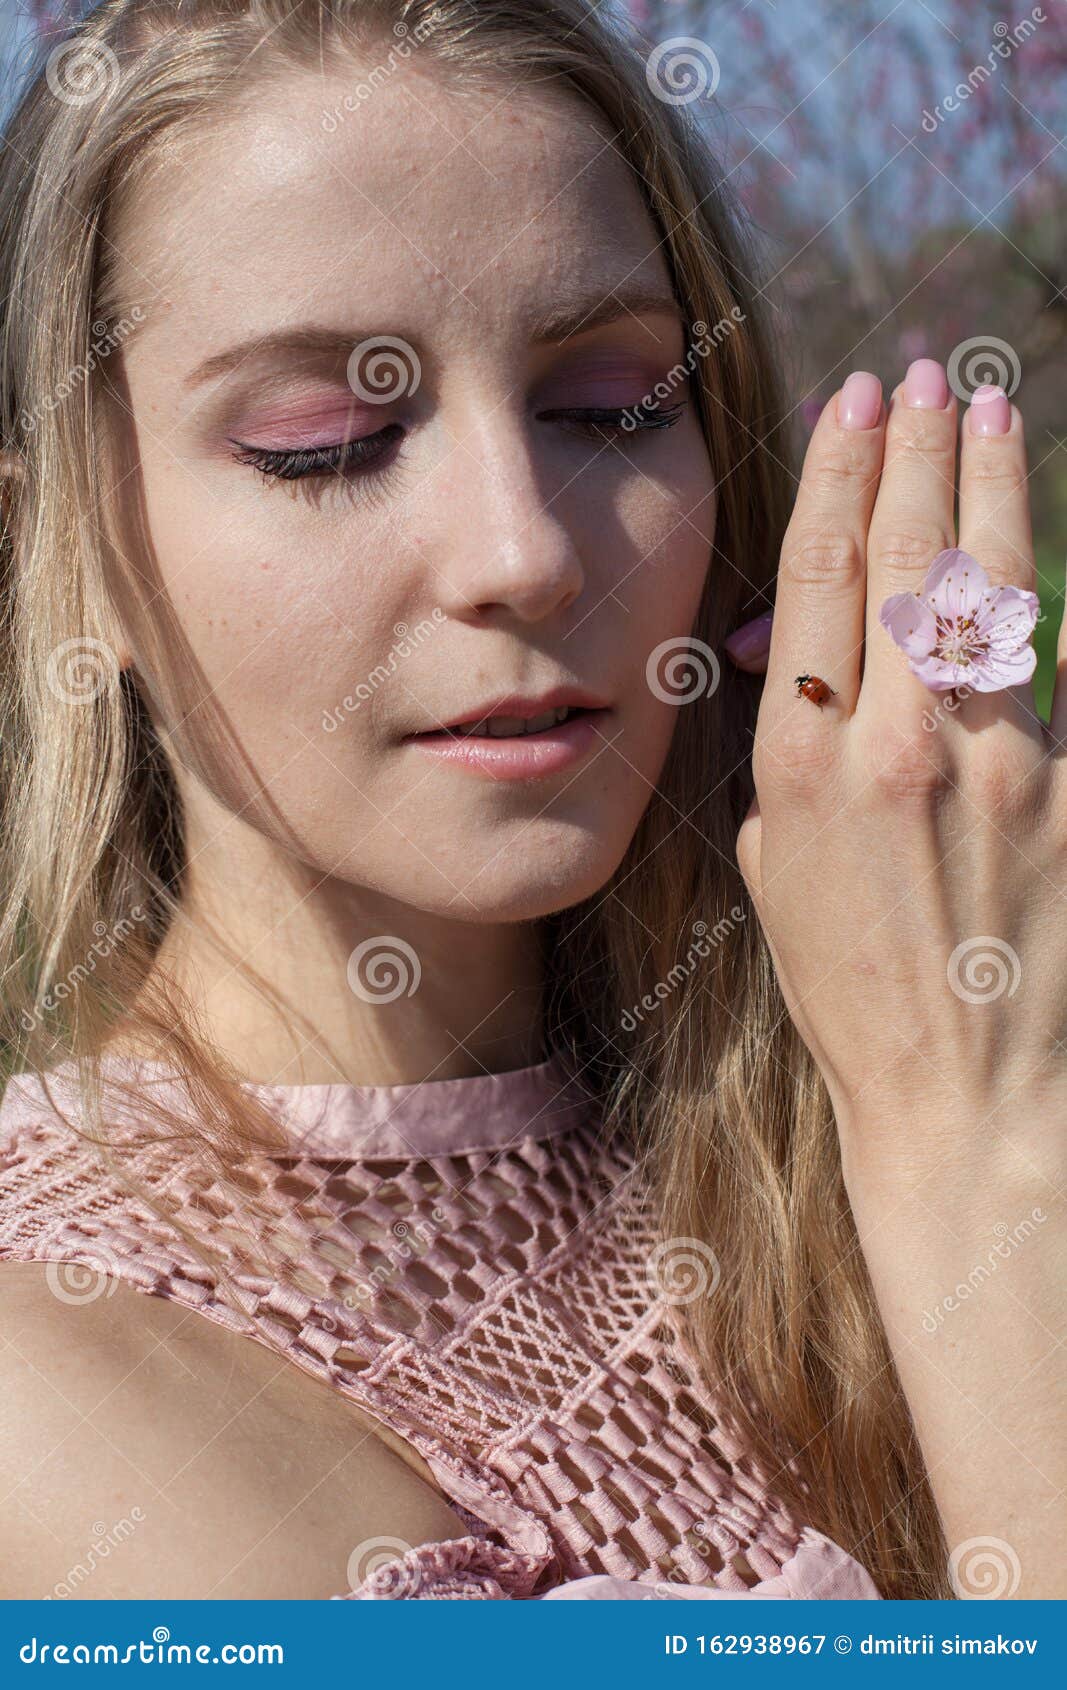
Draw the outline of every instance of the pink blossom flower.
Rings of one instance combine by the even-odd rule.
[[[966,551],[955,548],[942,551],[932,562],[920,594],[903,592],[889,596],[882,604],[879,621],[906,654],[913,673],[932,691],[947,691],[961,686],[977,692],[991,692],[1026,683],[1036,667],[1036,652],[1030,642],[1040,605],[1035,592],[1011,586],[992,587],[984,568]]]

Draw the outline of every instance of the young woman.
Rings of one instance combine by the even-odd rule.
[[[790,495],[773,354],[731,198],[654,60],[572,0],[105,0],[42,67],[11,120],[1,169],[4,435],[3,999],[10,1074],[0,1116],[6,1594],[187,1597],[1063,1595],[1064,1056],[1060,1036],[1063,698],[1047,732],[1034,713],[1024,652],[999,693],[931,692],[878,619],[886,594],[920,592],[933,556],[953,544],[957,409],[938,364],[913,367],[885,407],[874,376],[852,374],[818,422],[780,557]],[[959,538],[999,586],[1032,582],[1020,415],[996,394],[963,424]],[[993,600],[973,619],[944,610],[933,658],[958,681]],[[1019,981],[998,995],[967,988],[968,945],[1013,956]],[[920,606],[890,621],[918,669]],[[976,1286],[972,1269],[1010,1228],[1014,1246]]]

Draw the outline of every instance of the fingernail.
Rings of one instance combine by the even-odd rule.
[[[864,430],[872,428],[877,424],[881,413],[882,391],[878,378],[869,372],[858,371],[850,374],[843,385],[839,396],[838,421],[843,428],[854,430]]]
[[[1009,432],[1011,425],[1011,409],[1010,404],[1002,388],[994,385],[981,385],[974,391],[968,413],[968,427],[971,434],[979,437],[1000,436]]]
[[[744,624],[730,635],[724,643],[727,650],[732,658],[747,661],[769,651],[770,637],[773,611],[769,611]]]
[[[902,396],[905,407],[938,410],[947,407],[949,395],[947,379],[944,369],[935,359],[922,358],[911,363],[906,372]]]

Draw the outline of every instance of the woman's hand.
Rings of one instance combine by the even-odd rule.
[[[738,855],[793,1019],[820,1067],[835,1107],[846,1187],[869,1272],[945,1526],[951,1578],[960,1595],[1067,1596],[1063,1497],[1067,1491],[1067,1224],[1067,782],[1060,742],[1067,731],[1067,681],[1061,679],[1048,729],[1037,716],[1030,682],[997,692],[930,692],[878,619],[889,595],[921,591],[931,560],[955,541],[957,410],[940,367],[924,359],[893,395],[886,418],[874,376],[854,374],[826,408],[812,437],[781,563],[754,753],[756,798],[738,836]],[[972,404],[962,427],[958,545],[983,564],[994,586],[1035,587],[1022,419],[999,391]],[[821,707],[796,691],[801,675],[819,676],[834,690]],[[741,666],[761,667],[758,639]]]
[[[783,553],[754,755],[755,801],[740,833],[737,851],[793,1018],[824,1074],[848,1148],[863,1133],[865,1151],[921,1168],[933,1153],[986,1155],[990,1119],[1011,1120],[1027,1102],[1059,1103],[1063,1112],[1048,1128],[1062,1167],[1067,1108],[1067,811],[1067,779],[1057,741],[1067,727],[1067,696],[1058,697],[1050,731],[1037,716],[1031,685],[966,696],[929,692],[878,619],[889,594],[919,591],[934,555],[955,544],[957,409],[940,367],[924,359],[883,411],[877,379],[855,374],[827,406],[812,437]],[[1000,394],[971,405],[962,433],[959,546],[983,563],[994,585],[1035,586],[1022,419]],[[835,689],[822,707],[798,693],[794,680],[807,673]]]

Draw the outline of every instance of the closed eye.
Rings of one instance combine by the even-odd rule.
[[[383,466],[391,457],[391,449],[406,433],[400,424],[390,424],[372,435],[336,444],[294,449],[263,448],[232,440],[235,461],[249,466],[271,480],[292,481],[358,474]],[[671,406],[645,410],[639,405],[629,408],[570,408],[539,412],[540,420],[559,422],[600,439],[623,439],[636,433],[672,427],[680,418],[686,404],[680,402]]]
[[[272,479],[293,481],[308,478],[323,478],[371,468],[387,457],[392,446],[405,432],[400,424],[391,424],[372,435],[337,444],[295,449],[268,449],[231,441],[236,450],[233,455],[237,462],[246,464]]]

